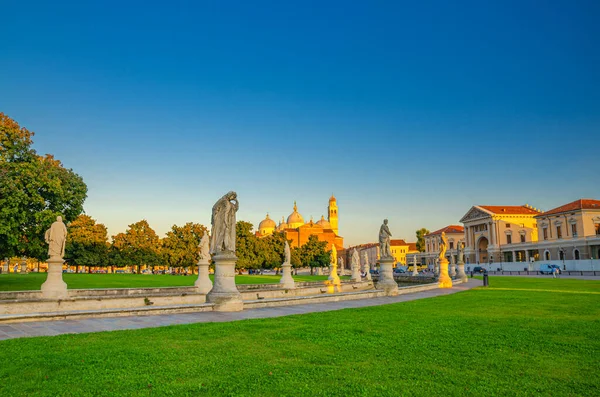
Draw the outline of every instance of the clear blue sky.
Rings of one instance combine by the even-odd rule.
[[[382,218],[388,217],[394,237],[413,240],[417,227],[435,229],[457,222],[473,204],[526,204],[548,209],[582,197],[600,198],[599,156],[600,96],[600,1],[297,1],[177,1],[27,2],[10,0],[2,4],[0,79],[0,109],[35,133],[35,148],[42,153],[51,153],[84,177],[89,189],[85,212],[108,226],[111,235],[125,230],[127,225],[144,218],[162,235],[172,225],[193,221],[209,224],[212,204],[229,189],[238,191],[241,207],[237,217],[257,225],[268,211],[275,220],[290,213],[295,199],[306,220],[326,214],[327,198],[335,192],[340,210],[340,232],[348,245],[375,240]]]

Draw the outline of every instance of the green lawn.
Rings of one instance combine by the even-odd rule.
[[[491,289],[479,288],[447,296],[376,307],[226,323],[182,325],[161,328],[0,341],[0,396],[183,396],[212,395],[293,396],[440,396],[545,395],[558,396],[600,396],[600,308],[599,281],[537,279],[490,277]]]
[[[198,275],[190,276],[154,275],[122,274],[84,274],[64,273],[63,278],[67,284],[69,289],[108,288],[164,287],[175,286],[193,286]],[[8,274],[0,275],[0,291],[39,290],[42,284],[46,279],[46,273],[30,273],[25,275],[15,274]],[[236,277],[236,284],[252,284],[279,283],[281,276],[269,275],[241,275]],[[296,282],[326,280],[328,276],[301,276],[293,276]]]

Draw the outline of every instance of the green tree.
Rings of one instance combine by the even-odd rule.
[[[330,259],[330,255],[328,251],[326,251],[327,242],[318,240],[317,236],[311,235],[306,243],[300,248],[299,252],[301,261],[304,266],[311,266],[311,275],[314,267],[323,267],[328,265]]]
[[[42,260],[47,259],[47,247],[44,241],[44,232],[60,214],[67,225],[83,212],[83,205],[87,192],[87,188],[81,177],[69,169],[64,168],[61,163],[50,155],[40,156],[31,148],[33,133],[24,128],[3,113],[0,113],[0,257],[24,255]]]
[[[83,214],[78,216],[75,220],[68,225],[68,234],[65,249],[65,255],[70,261],[74,265],[78,268],[80,266],[88,266],[88,271],[91,266],[108,266],[108,255],[109,247],[107,233],[107,228],[102,224],[96,223],[96,221],[88,215]]]
[[[171,231],[167,232],[166,237],[162,239],[162,256],[169,265],[173,267],[182,267],[184,268],[196,266],[199,259],[199,246],[202,236],[207,232],[207,228],[203,225],[195,223],[189,222],[182,226],[173,225]]]
[[[160,241],[155,231],[151,228],[146,220],[142,220],[129,226],[125,233],[120,233],[114,236],[111,251],[111,259],[114,259],[117,266],[136,266],[139,274],[141,264],[153,267],[161,264],[160,251]]]
[[[290,244],[291,240],[287,240],[284,232],[274,232],[273,234],[258,240],[264,245],[264,246],[261,252],[257,252],[257,257],[262,260],[261,267],[269,269],[278,269],[278,271],[285,259],[285,245],[286,239]],[[290,259],[292,259],[292,255],[290,255]]]
[[[428,229],[424,228],[422,228],[418,230],[417,229],[416,234],[417,239],[416,246],[417,250],[420,252],[425,252],[425,245],[424,236],[430,233]]]
[[[264,246],[259,241],[259,240],[252,231],[253,227],[251,223],[243,221],[238,221],[236,225],[236,255],[238,259],[236,265],[236,269],[240,270],[245,269],[257,269],[263,260],[265,259],[259,258],[259,254],[263,254]]]

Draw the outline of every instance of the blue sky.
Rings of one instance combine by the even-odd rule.
[[[457,222],[473,204],[529,204],[546,210],[582,197],[600,198],[600,179],[597,172],[600,123],[600,3],[593,1],[424,1],[420,2],[380,1],[359,2],[331,1],[277,2],[273,1],[147,2],[3,2],[2,53],[0,64],[0,109],[35,133],[35,148],[42,153],[51,153],[83,177],[89,188],[85,211],[108,227],[111,235],[125,230],[127,225],[145,218],[162,235],[173,225],[192,221],[209,224],[212,204],[228,190],[237,190],[241,202],[238,218],[258,224],[268,211],[275,220],[290,213],[295,199],[306,220],[326,214],[328,196],[335,193],[340,209],[340,232],[348,245],[375,240],[382,219],[388,217],[393,236],[413,241],[416,228],[436,229]]]

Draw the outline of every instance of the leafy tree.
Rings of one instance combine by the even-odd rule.
[[[238,221],[236,225],[236,253],[237,259],[236,269],[240,270],[245,269],[257,269],[259,265],[264,259],[259,258],[259,254],[264,253],[259,240],[252,231],[253,227],[251,223],[243,221]]]
[[[88,266],[88,270],[90,266],[106,266],[108,263],[108,251],[109,247],[107,235],[107,228],[102,224],[96,223],[96,221],[88,215],[82,214],[69,224],[68,229],[68,234],[65,249],[65,256],[76,266]]]
[[[301,261],[304,266],[311,266],[311,274],[314,267],[322,267],[327,266],[330,260],[330,255],[328,251],[326,251],[327,242],[318,240],[317,236],[311,235],[306,243],[300,248],[299,252]]]
[[[425,245],[424,236],[430,233],[429,229],[423,228],[422,228],[418,230],[417,229],[416,234],[417,239],[416,246],[417,250],[420,252],[425,252]]]
[[[204,225],[189,222],[182,226],[173,225],[171,231],[167,232],[166,236],[162,241],[162,254],[169,266],[176,267],[185,267],[195,266],[199,259],[199,244],[202,237],[208,230]]]
[[[69,169],[64,168],[61,163],[50,155],[40,156],[31,148],[33,133],[24,128],[3,113],[0,113],[0,257],[24,255],[42,260],[47,259],[47,247],[44,241],[44,232],[59,214],[67,224],[72,221],[83,211],[83,205],[87,192],[87,188],[81,177]]]
[[[111,259],[115,259],[115,264],[119,266],[137,266],[138,274],[141,265],[145,265],[153,267],[161,264],[160,251],[160,241],[155,231],[151,228],[146,220],[142,220],[129,226],[125,233],[119,233],[113,237],[113,243],[111,249]]]

